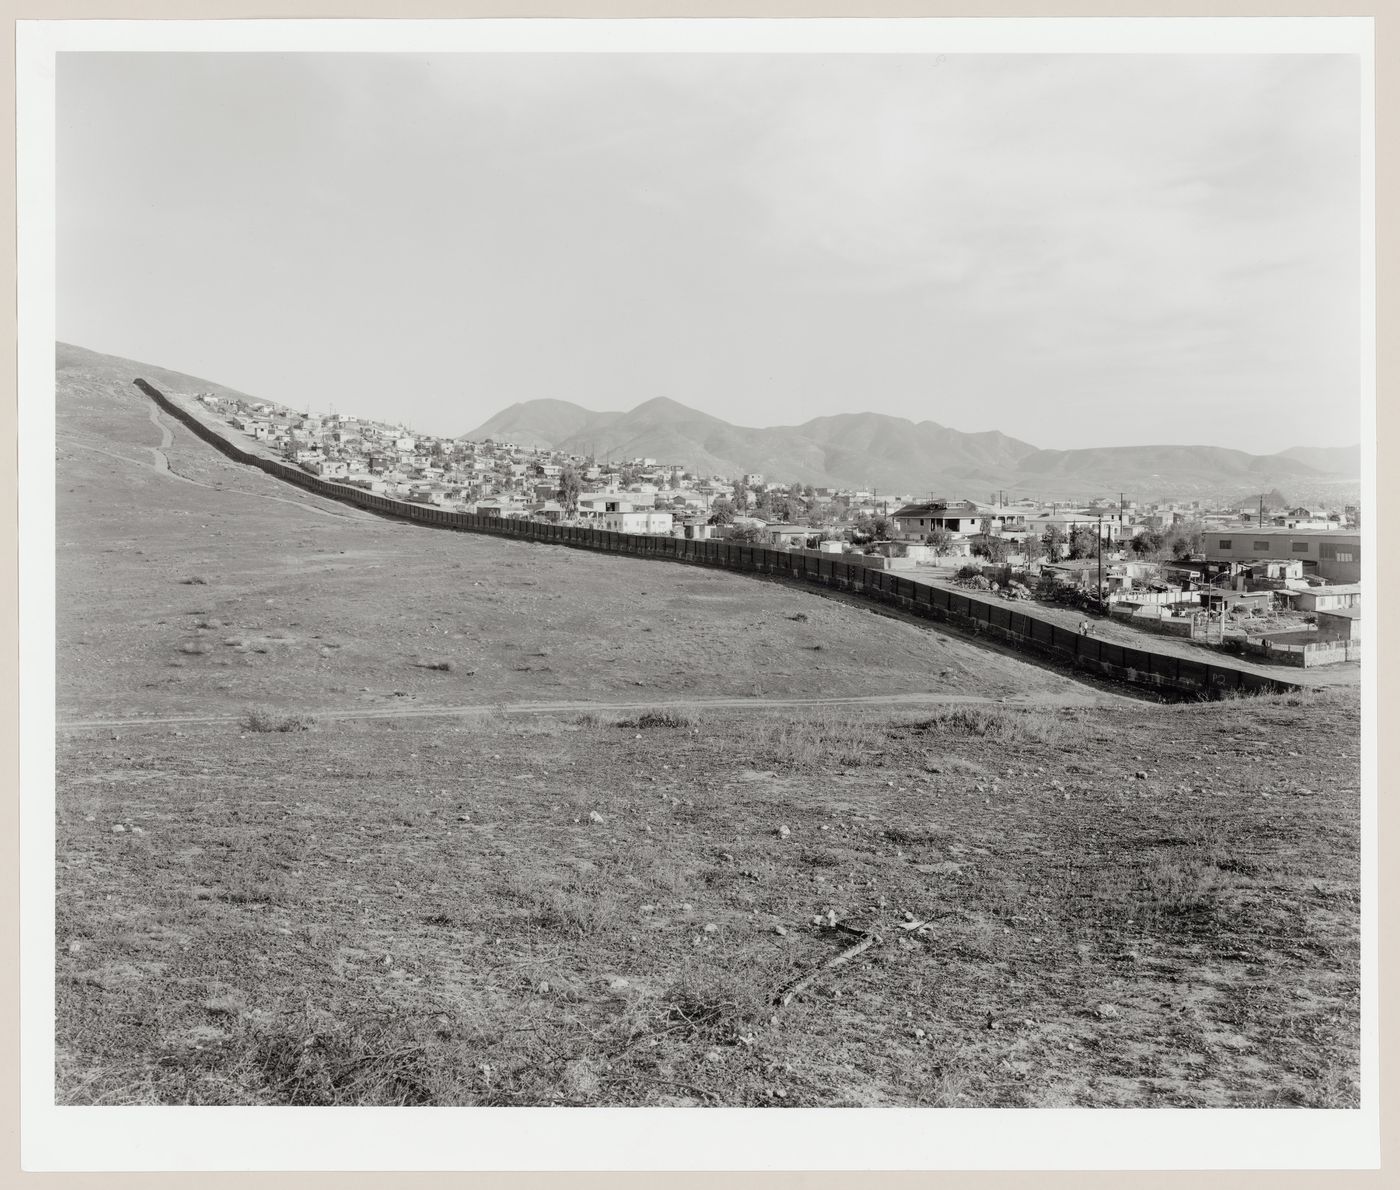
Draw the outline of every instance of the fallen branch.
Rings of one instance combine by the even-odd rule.
[[[798,995],[812,985],[822,972],[836,968],[848,962],[871,947],[882,942],[881,936],[873,932],[863,932],[860,941],[837,954],[807,974],[788,983],[774,996],[774,1004],[779,1007],[785,1007]],[[851,927],[842,927],[846,933],[856,933]]]

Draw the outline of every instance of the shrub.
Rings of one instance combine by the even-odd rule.
[[[193,576],[180,580],[183,585],[207,585],[207,580],[199,576]]]
[[[447,660],[437,660],[439,661],[422,662],[418,663],[418,667],[435,671],[450,672],[453,667],[452,662]]]
[[[208,646],[199,641],[184,641],[178,647],[180,652],[190,655],[199,655],[206,654],[210,651]]]
[[[699,1032],[712,1035],[736,1033],[770,1013],[771,992],[761,981],[762,975],[748,967],[727,968],[690,966],[683,970],[664,996],[672,1020],[689,1026]]]
[[[799,612],[789,617],[793,622],[803,623],[807,622],[809,618],[806,613]]]
[[[313,722],[311,718],[300,716],[284,716],[268,711],[254,710],[246,713],[242,721],[245,730],[255,733],[287,733],[308,730]]]
[[[635,719],[620,721],[618,725],[622,727],[639,729],[656,728],[687,729],[694,725],[694,720],[689,716],[665,710],[650,710],[643,713]]]

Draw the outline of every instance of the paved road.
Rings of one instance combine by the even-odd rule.
[[[773,698],[740,696],[674,700],[651,699],[619,702],[574,701],[482,704],[451,706],[401,706],[378,708],[336,708],[308,713],[311,719],[330,721],[349,721],[363,719],[468,718],[500,714],[511,715],[605,714],[653,710],[688,710],[735,709],[752,710],[797,709],[828,707],[864,707],[894,709],[966,704],[1020,707],[1087,707],[1125,700],[1112,695],[1072,692],[1025,695],[999,699],[981,696],[923,693],[815,698]],[[56,726],[62,730],[148,726],[216,725],[241,722],[242,715],[190,715],[58,720]]]

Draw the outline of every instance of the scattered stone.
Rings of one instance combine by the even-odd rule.
[[[1100,1003],[1095,1010],[1095,1015],[1102,1020],[1115,1020],[1120,1019],[1121,1015],[1119,1010],[1115,1005],[1108,1003]]]
[[[548,994],[552,988],[548,981],[542,981],[538,986],[538,992],[541,994]]]
[[[122,824],[118,823],[111,828],[111,833],[125,833],[127,828]]]
[[[605,821],[604,817],[598,812],[595,810],[589,812],[589,821],[598,824],[603,824]]]
[[[712,922],[704,924],[703,928],[703,932],[710,934],[718,933],[718,928],[717,924]]]
[[[710,1050],[706,1055],[706,1061],[713,1063],[718,1063],[722,1061],[722,1056],[718,1050]]]
[[[781,936],[786,936],[787,932],[786,928],[782,924],[777,924],[773,927],[775,933]]]
[[[611,991],[622,991],[627,989],[631,986],[630,982],[627,978],[619,976],[615,976],[608,979],[608,986]]]
[[[1137,770],[1134,775],[1135,779],[1140,780],[1146,780],[1148,776],[1147,771]]]
[[[788,838],[790,835],[790,829],[785,823],[777,828],[777,835],[782,838]]]

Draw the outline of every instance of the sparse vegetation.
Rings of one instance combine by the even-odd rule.
[[[296,715],[284,715],[269,711],[255,709],[245,713],[242,722],[243,730],[254,733],[289,733],[309,730],[314,721],[307,717]]]
[[[652,709],[644,712],[636,718],[619,720],[617,726],[638,730],[659,728],[680,730],[693,728],[695,722],[691,716],[667,709]]]

